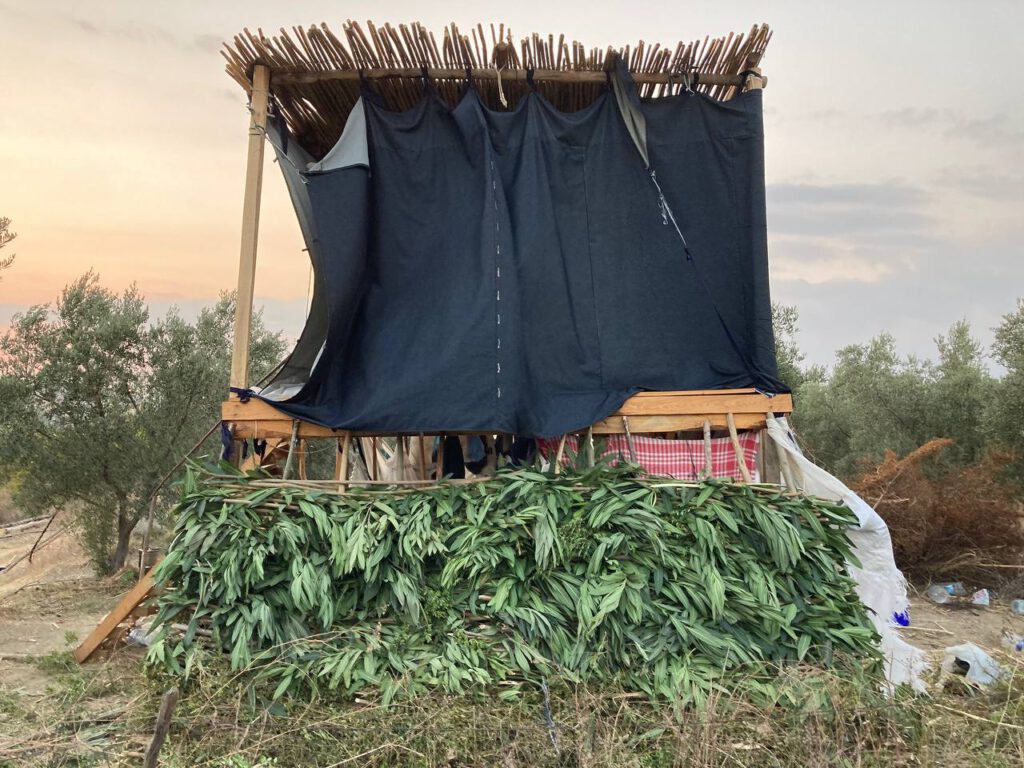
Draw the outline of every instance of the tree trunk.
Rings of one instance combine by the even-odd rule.
[[[132,533],[138,521],[136,517],[131,516],[119,511],[117,518],[117,544],[111,560],[111,570],[115,573],[124,567],[126,561],[129,553],[130,539]]]

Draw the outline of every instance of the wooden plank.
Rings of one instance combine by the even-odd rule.
[[[685,415],[650,415],[629,417],[629,431],[634,434],[685,431],[701,431],[705,420],[709,421],[713,429],[727,429],[727,414]],[[593,425],[593,434],[623,434],[624,430],[621,416],[612,416]],[[765,424],[764,414],[735,414],[736,427],[743,430],[763,428]]]
[[[727,429],[727,413],[709,413],[703,414],[640,415],[628,417],[631,432],[637,434],[696,430],[700,431],[706,418],[714,429]],[[233,421],[235,436],[240,439],[259,437],[267,439],[274,438],[287,438],[291,437],[292,421],[283,419],[269,420]],[[337,438],[339,432],[317,425],[299,421],[298,435],[303,439],[316,438]],[[737,428],[743,430],[765,428],[765,414],[749,413],[737,413],[734,418]],[[593,425],[593,434],[623,434],[622,416],[614,415]],[[464,434],[486,434],[490,433],[468,432]]]
[[[768,398],[754,391],[721,390],[691,393],[681,392],[650,392],[640,393],[629,399],[618,412],[609,418],[621,422],[620,416],[716,416],[713,427],[725,428],[724,415],[731,412],[739,416],[761,414],[760,425],[766,412],[789,413],[793,410],[792,397],[788,394]],[[224,421],[235,424],[235,436],[241,439],[254,436],[271,437],[289,437],[291,433],[291,418],[265,401],[254,399],[244,403],[233,397],[222,404],[222,417]],[[301,421],[299,437],[339,437],[339,431]],[[695,427],[680,427],[701,429],[703,419],[699,419]],[[484,434],[470,432],[462,434]]]
[[[758,390],[754,388],[739,388],[737,389],[672,390],[654,391],[643,391],[633,395],[631,399],[641,399],[655,397],[673,396],[680,397],[692,397],[708,395],[758,394]]]
[[[725,391],[721,393],[698,395],[658,394],[651,393],[631,398],[624,403],[617,413],[626,416],[643,415],[671,415],[719,413],[764,413],[768,411],[779,413],[789,413],[793,410],[791,394],[783,394],[769,398],[758,393],[735,394]]]
[[[251,326],[262,181],[270,70],[264,65],[256,64],[253,73],[253,87],[251,95],[251,113],[243,204],[242,226],[230,383],[231,387],[244,388],[248,386],[249,343]]]
[[[84,663],[115,630],[121,622],[128,618],[134,609],[149,596],[155,586],[153,578],[153,569],[150,569],[137,584],[133,587],[75,650],[73,655],[79,664]]]

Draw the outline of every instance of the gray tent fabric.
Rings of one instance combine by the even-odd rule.
[[[298,341],[292,352],[279,368],[272,381],[261,390],[265,397],[283,399],[298,392],[304,385],[327,336],[328,311],[324,301],[325,291],[314,290],[305,325]],[[294,141],[289,141],[286,127],[280,118],[272,113],[267,116],[266,136],[273,149],[295,211],[304,242],[311,261],[315,261],[314,250],[318,247],[315,235],[312,208],[302,175],[313,158]],[[314,270],[314,281],[322,281],[323,277]]]
[[[294,349],[270,383],[261,390],[260,395],[267,400],[283,400],[296,394],[308,380],[310,372],[320,357],[326,339],[328,315],[322,270],[315,268],[320,254],[305,176],[307,172],[332,170],[349,166],[369,166],[365,112],[360,98],[351,112],[341,136],[335,145],[321,161],[317,162],[295,141],[290,140],[285,123],[273,113],[268,115],[266,136],[273,149],[296,213],[304,242],[314,268],[314,288],[308,316],[302,333]]]
[[[636,391],[753,387],[772,392],[786,391],[776,375],[767,266],[761,93],[753,90],[724,103],[691,93],[641,103],[625,68],[617,70],[607,93],[578,113],[560,113],[535,91],[506,113],[489,110],[470,86],[454,109],[430,91],[410,111],[388,112],[366,85],[363,101],[368,162],[300,173],[311,211],[316,290],[327,314],[327,336],[298,393],[273,403],[288,414],[333,428],[385,432],[490,431],[549,437],[585,427],[609,415]]]
[[[358,165],[369,167],[368,139],[366,129],[366,120],[363,100],[359,98],[350,113],[341,136],[334,146],[321,161],[308,166],[309,171],[323,172]]]
[[[616,102],[624,124],[642,159],[645,168],[650,168],[650,161],[647,149],[647,136],[646,121],[640,103],[636,89],[633,85],[624,61],[620,58],[616,63],[615,76],[609,77]]]

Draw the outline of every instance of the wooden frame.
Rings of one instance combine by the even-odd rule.
[[[657,392],[642,392],[628,399],[616,413],[586,428],[589,442],[593,435],[671,433],[702,430],[707,440],[711,429],[727,430],[735,444],[737,430],[763,430],[766,426],[766,413],[787,415],[794,410],[790,394],[769,396],[752,389]],[[251,78],[240,78],[249,89],[251,113],[244,195],[237,297],[230,386],[240,389],[248,387],[248,365],[264,156],[264,141],[272,71],[265,63],[253,63]],[[263,401],[252,399],[244,402],[233,396],[222,404],[222,420],[228,424],[235,439],[287,439],[300,442],[312,438],[343,439],[337,470],[343,473],[348,467],[348,447],[352,436],[375,438],[385,433],[339,431],[294,419]],[[313,73],[275,71],[274,78],[283,84],[308,80],[323,81],[422,75],[422,70],[398,67],[383,69],[330,69]],[[699,72],[696,82],[708,85],[761,88],[766,82],[756,65],[759,56],[746,60],[746,69],[740,74]],[[534,79],[580,83],[599,82],[605,78],[604,71],[575,71],[539,68],[533,72]],[[672,84],[677,75],[665,72],[635,73],[634,80],[650,84]],[[433,66],[427,73],[436,78],[464,76],[463,70]],[[501,71],[500,77],[511,80],[526,78],[527,69],[509,68]],[[479,78],[499,78],[498,70],[478,69],[472,75]],[[439,429],[433,432],[448,434],[480,434]],[[405,435],[423,434],[412,430]],[[757,34],[767,35],[767,27]]]
[[[706,420],[713,429],[729,429],[732,414],[732,428],[739,430],[764,429],[768,412],[784,415],[793,411],[792,395],[782,394],[769,397],[752,389],[662,392],[642,392],[628,399],[616,413],[592,426],[593,434],[622,434],[628,431],[634,434],[673,432],[702,429]],[[367,431],[346,432],[294,419],[264,401],[253,399],[243,402],[235,397],[222,404],[222,418],[229,426],[235,439],[291,437],[294,424],[297,420],[299,439],[322,438],[343,438],[348,434],[365,437],[396,434]],[[433,430],[450,434],[479,434],[478,432],[450,430]],[[402,434],[418,435],[419,430]]]

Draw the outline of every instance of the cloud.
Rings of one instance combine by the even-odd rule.
[[[781,282],[800,282],[812,285],[834,282],[876,283],[892,272],[893,266],[881,260],[867,258],[855,252],[846,253],[825,241],[812,242],[773,238],[770,244],[771,259],[770,264],[772,279]]]
[[[978,198],[999,202],[1024,202],[1024,168],[1010,163],[998,168],[983,166],[955,167],[946,168],[939,171],[936,177],[939,184],[968,194]]]
[[[805,183],[780,183],[767,185],[767,193],[770,200],[786,204],[792,203],[820,205],[827,204],[868,205],[892,205],[903,206],[919,204],[927,200],[927,193],[922,189],[897,182],[887,183],[856,184],[852,183],[819,184]]]
[[[770,233],[793,241],[810,238],[819,245],[823,243],[848,253],[873,249],[919,249],[932,245],[937,223],[929,211],[932,200],[930,193],[919,187],[899,182],[862,184],[841,183],[833,184],[791,183],[772,184],[767,186],[768,221]]]
[[[216,53],[224,43],[219,35],[202,33],[189,35],[179,34],[154,24],[132,20],[123,20],[116,23],[105,22],[99,25],[90,19],[74,16],[67,19],[74,28],[92,37],[133,42],[145,45],[161,45],[178,49],[187,52]]]
[[[874,285],[916,270],[920,259],[942,244],[938,223],[929,210],[933,202],[931,193],[922,187],[897,181],[866,184],[856,183],[827,184],[798,182],[772,184],[767,187],[768,217],[772,279],[778,284],[795,283],[812,286],[861,284]]]
[[[72,16],[69,21],[77,29],[91,36],[112,39],[119,39],[128,40],[146,45],[159,44],[180,46],[180,42],[178,38],[167,30],[152,24],[144,24],[133,21],[125,21],[117,23],[105,23],[99,26],[90,20],[79,17]]]
[[[1019,122],[1005,112],[1001,112],[980,116],[969,116],[961,111],[948,108],[931,108],[906,107],[882,112],[879,116],[884,125],[891,127],[938,133],[946,138],[966,140],[982,146],[1006,147],[1024,142],[1024,131]]]

